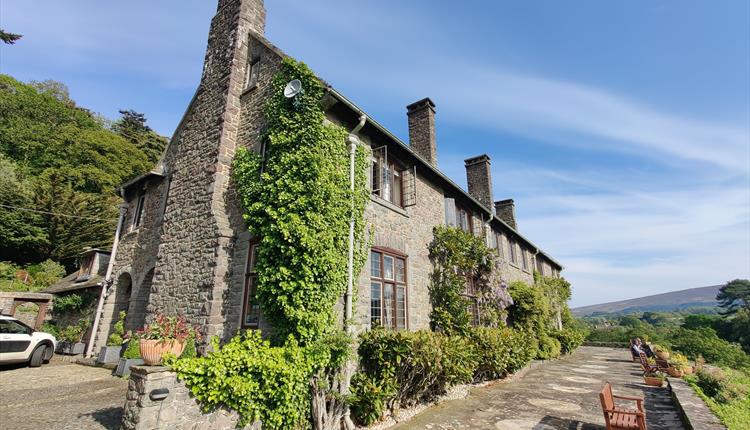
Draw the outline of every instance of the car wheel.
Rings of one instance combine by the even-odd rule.
[[[36,348],[32,353],[30,363],[30,367],[39,367],[42,365],[45,352],[47,348],[44,344]]]
[[[45,352],[43,356],[43,361],[45,364],[49,363],[54,353],[54,351],[51,347],[47,346],[45,349]]]

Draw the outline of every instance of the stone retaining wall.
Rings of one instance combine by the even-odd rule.
[[[173,429],[213,430],[234,429],[240,417],[236,412],[220,409],[207,413],[203,413],[187,387],[176,378],[176,374],[165,367],[157,366],[132,366],[126,401],[124,408],[121,429],[130,430]],[[261,428],[260,423],[244,426],[245,429],[257,430]],[[154,395],[163,390],[167,390],[167,396],[160,400]]]
[[[688,430],[726,430],[726,428],[712,412],[701,398],[697,395],[693,389],[688,383],[681,379],[675,378],[669,378],[669,385],[673,401],[682,415],[682,420]]]

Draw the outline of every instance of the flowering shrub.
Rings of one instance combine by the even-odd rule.
[[[179,342],[185,342],[188,338],[192,338],[196,340],[200,340],[200,334],[195,327],[189,325],[183,316],[168,316],[157,313],[152,323],[146,325],[141,329],[137,330],[134,336],[138,339],[157,340],[175,340]]]

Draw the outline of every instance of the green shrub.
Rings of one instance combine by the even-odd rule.
[[[360,425],[367,426],[371,425],[378,421],[383,415],[386,408],[386,403],[389,399],[393,398],[395,394],[392,389],[380,385],[369,376],[363,373],[356,373],[352,378],[350,390],[351,396],[349,402],[351,414],[355,422]]]
[[[123,344],[124,326],[126,315],[126,311],[120,311],[118,321],[115,323],[113,331],[108,338],[107,343],[108,346],[119,346]]]
[[[444,393],[450,386],[471,381],[480,360],[468,339],[458,336],[448,336],[444,334],[427,331],[409,332],[397,332],[375,329],[362,335],[359,348],[360,362],[363,372],[377,384],[387,390],[393,390],[394,395],[390,402],[391,406],[410,406],[421,400],[430,398]]]
[[[58,327],[52,322],[45,321],[42,326],[40,330],[40,331],[51,334],[53,336],[59,340],[60,338],[60,332]]]
[[[122,357],[126,359],[137,359],[141,358],[138,339],[132,337],[128,340],[127,345]]]
[[[545,360],[559,357],[561,353],[561,345],[559,341],[555,338],[547,335],[539,336],[539,351],[537,357]]]
[[[60,340],[70,343],[77,343],[81,337],[82,333],[82,327],[78,325],[70,325],[59,331],[59,336]]]
[[[262,339],[259,331],[248,331],[243,335],[237,336],[221,348],[216,338],[212,339],[213,352],[204,357],[185,359],[172,359],[165,361],[186,384],[205,410],[211,410],[220,406],[225,406],[238,412],[241,418],[238,425],[243,426],[250,422],[262,420],[264,429],[292,429],[307,428],[310,414],[310,376],[314,371],[312,363],[317,360],[292,338],[282,347],[272,347],[269,342]]]
[[[734,378],[730,378],[725,371],[719,368],[709,368],[705,367],[698,370],[696,374],[697,380],[697,384],[707,396],[711,397],[719,403],[726,404],[745,398],[747,396],[750,386],[743,385],[735,381]]]
[[[563,330],[555,331],[552,335],[560,342],[561,348],[561,352],[564,354],[570,354],[583,344],[586,334],[579,330],[572,328],[564,328]]]
[[[534,357],[533,345],[527,341],[528,334],[508,328],[472,328],[468,336],[478,356],[479,360],[474,376],[475,381],[494,379],[503,377],[518,370],[527,364]]]
[[[189,358],[193,358],[197,357],[197,352],[195,342],[193,335],[187,339],[185,344],[184,349],[180,356],[181,359]]]
[[[672,349],[677,350],[688,356],[689,358],[694,359],[699,356],[703,356],[707,362],[736,369],[750,368],[750,357],[742,349],[739,345],[728,342],[718,337],[715,331],[710,328],[701,328],[696,330],[678,329],[671,338]]]

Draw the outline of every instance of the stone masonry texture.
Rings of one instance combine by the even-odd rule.
[[[493,203],[493,196],[490,159],[488,155],[484,154],[483,155],[465,160],[465,166],[467,178],[468,191],[470,195],[481,203],[487,208],[491,208]]]
[[[94,351],[104,344],[120,310],[128,310],[127,328],[134,329],[149,321],[155,313],[184,315],[193,324],[198,325],[207,339],[215,335],[226,341],[241,329],[247,259],[251,238],[243,219],[243,210],[231,179],[231,161],[238,147],[261,152],[261,138],[265,130],[264,107],[273,90],[272,81],[286,55],[263,37],[265,11],[262,0],[221,0],[210,30],[202,78],[193,100],[153,174],[147,175],[122,191],[126,213],[119,247],[113,265],[113,283],[108,292]],[[411,147],[405,147],[366,125],[356,137],[366,149],[389,145],[388,154],[409,169],[416,168],[415,204],[403,209],[374,196],[366,207],[365,216],[374,246],[407,255],[407,306],[408,330],[428,329],[430,317],[429,285],[432,268],[428,253],[433,227],[445,224],[444,197],[458,192],[413,156],[412,150],[433,166],[436,161],[434,105],[428,98],[408,107]],[[536,265],[552,264],[541,258],[535,262],[532,247],[528,246],[529,270],[508,262],[510,230],[501,246],[501,274],[506,281],[533,281],[532,270]],[[370,328],[369,260],[358,277],[355,316],[360,331]],[[336,100],[325,107],[327,120],[350,130],[358,117]],[[490,229],[487,221],[492,205],[482,201],[484,208],[474,208],[472,224],[474,235],[490,238]],[[134,227],[138,198],[146,195],[140,226]],[[261,316],[260,329],[266,334],[272,329]],[[489,180],[489,159],[481,173]]]

